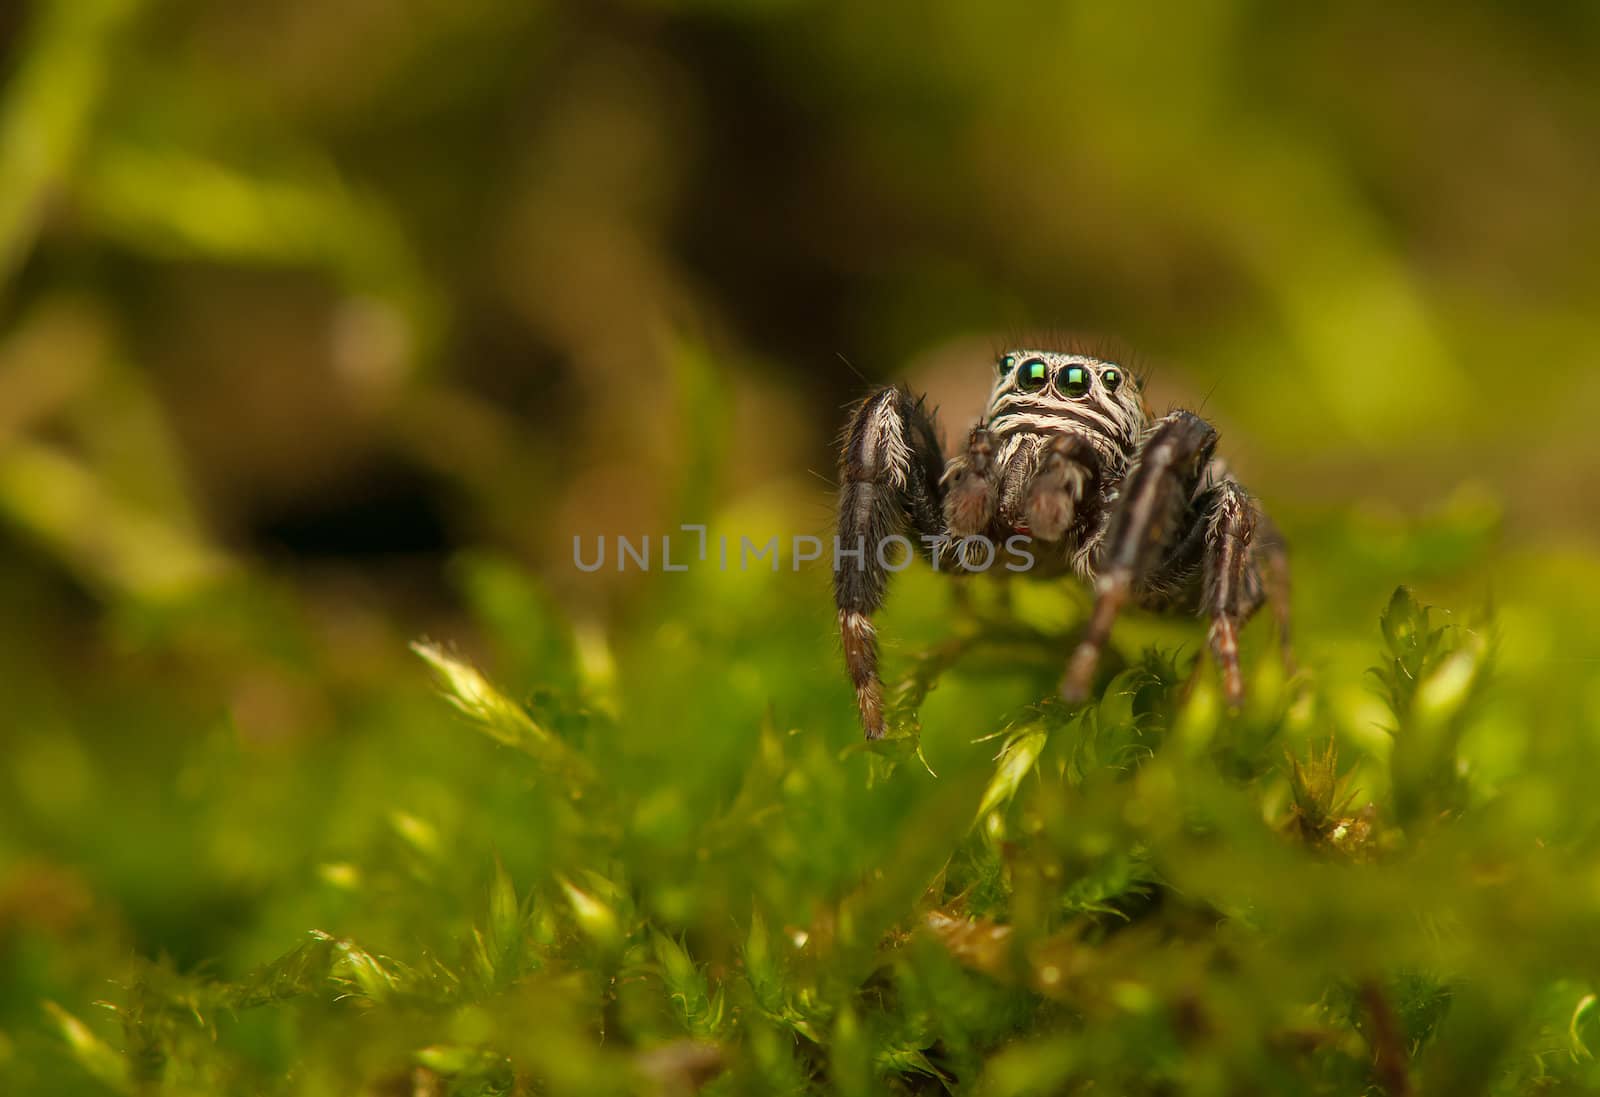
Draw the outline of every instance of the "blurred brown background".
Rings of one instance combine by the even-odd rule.
[[[806,529],[823,526],[840,409],[869,382],[906,376],[939,392],[958,433],[1005,333],[1041,325],[1122,336],[1154,371],[1154,402],[1204,403],[1252,486],[1289,517],[1357,503],[1417,514],[1454,496],[1505,509],[1513,537],[1539,542],[1592,537],[1600,387],[1599,8],[1590,3],[1345,5],[1334,11],[1231,0],[1125,10],[1085,4],[682,2],[15,0],[0,10],[0,552],[32,582],[53,575],[97,593],[179,589],[242,555],[428,602],[451,550],[479,543],[505,549],[566,586],[572,533],[661,533],[687,517],[676,489],[708,441],[731,459],[701,504],[789,486],[818,500],[799,515]],[[700,403],[680,383],[684,356],[704,364]]]

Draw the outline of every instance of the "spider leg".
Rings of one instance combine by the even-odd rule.
[[[862,724],[869,739],[881,738],[884,732],[883,691],[877,671],[876,633],[870,617],[883,603],[890,572],[879,550],[892,535],[944,536],[940,478],[943,461],[932,417],[921,401],[901,386],[877,390],[856,406],[846,430],[840,461],[840,496],[834,574],[835,597],[846,664],[855,689]]]
[[[1255,566],[1252,547],[1257,521],[1256,509],[1241,485],[1227,480],[1216,487],[1208,515],[1203,573],[1204,580],[1202,610],[1211,618],[1209,640],[1220,669],[1224,695],[1230,709],[1237,709],[1243,700],[1243,685],[1238,656],[1237,635],[1239,626],[1259,606],[1264,596],[1260,576]]]
[[[1085,636],[1071,655],[1061,689],[1063,698],[1075,702],[1085,699],[1112,625],[1135,587],[1160,561],[1162,553],[1183,531],[1183,519],[1217,441],[1217,431],[1194,414],[1179,410],[1160,421],[1145,440],[1112,508],[1096,585],[1096,600]]]
[[[1061,434],[1055,436],[1046,447],[1027,489],[1024,506],[1024,514],[1030,535],[1044,541],[1058,541],[1098,498],[1100,459],[1092,444],[1079,434]]]
[[[995,461],[995,439],[986,427],[979,425],[971,432],[965,451],[952,461],[940,481],[945,493],[943,504],[945,523],[953,538],[962,538],[982,534],[988,529],[995,515],[999,493],[1000,470]]]

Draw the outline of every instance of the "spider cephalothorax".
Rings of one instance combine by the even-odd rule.
[[[1034,575],[1050,576],[1070,571],[1095,585],[1096,603],[1085,633],[1069,660],[1061,691],[1069,701],[1085,697],[1114,619],[1124,605],[1205,615],[1228,702],[1236,706],[1243,692],[1236,642],[1238,627],[1272,595],[1287,653],[1287,565],[1282,539],[1215,453],[1217,432],[1196,414],[1178,409],[1158,419],[1149,415],[1139,382],[1117,363],[1084,353],[1021,349],[1003,353],[987,408],[958,456],[944,462],[932,413],[904,387],[882,387],[866,397],[852,413],[841,450],[839,545],[867,546],[864,552],[836,554],[835,592],[845,653],[866,734],[877,739],[885,729],[872,614],[883,602],[890,568],[876,546],[908,534],[937,565],[963,570],[973,543],[1002,544],[1026,537]]]

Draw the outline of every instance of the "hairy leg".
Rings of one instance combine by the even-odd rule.
[[[951,462],[941,481],[945,491],[943,510],[946,525],[952,537],[960,538],[983,534],[989,527],[995,516],[998,499],[999,469],[995,461],[996,442],[988,430],[981,424],[971,432],[965,451]]]
[[[1239,626],[1258,608],[1264,596],[1252,549],[1258,514],[1244,489],[1230,480],[1219,485],[1211,495],[1206,522],[1206,544],[1204,560],[1202,610],[1210,619],[1209,641],[1220,670],[1224,696],[1230,709],[1237,709],[1243,700],[1243,683],[1239,665],[1237,635]]]
[[[1038,466],[1028,486],[1024,506],[1024,515],[1031,535],[1043,541],[1058,541],[1089,508],[1097,505],[1100,474],[1100,459],[1092,444],[1080,435],[1062,434],[1052,439],[1043,452]]]
[[[884,731],[882,686],[877,673],[877,646],[871,616],[883,603],[889,575],[877,551],[889,536],[940,536],[943,528],[940,475],[943,462],[932,417],[920,401],[902,387],[878,389],[855,407],[845,433],[840,461],[839,548],[834,575],[835,595],[846,664],[855,689],[862,723],[868,738],[880,738]]]
[[[1096,600],[1086,634],[1071,656],[1060,692],[1069,702],[1085,699],[1113,623],[1135,587],[1161,559],[1164,551],[1184,534],[1183,520],[1217,440],[1216,430],[1192,413],[1180,411],[1165,417],[1148,436],[1125,479],[1112,510],[1096,584]]]

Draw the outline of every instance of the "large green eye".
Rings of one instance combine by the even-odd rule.
[[[1046,364],[1042,359],[1033,358],[1025,361],[1018,367],[1016,384],[1018,389],[1025,392],[1036,392],[1042,390],[1048,382],[1049,372]]]
[[[1091,386],[1091,373],[1087,367],[1080,365],[1070,365],[1062,371],[1058,386],[1063,394],[1072,398],[1080,397],[1086,394]]]
[[[1108,393],[1114,393],[1119,388],[1123,381],[1123,375],[1119,368],[1111,367],[1101,372],[1101,381]]]

